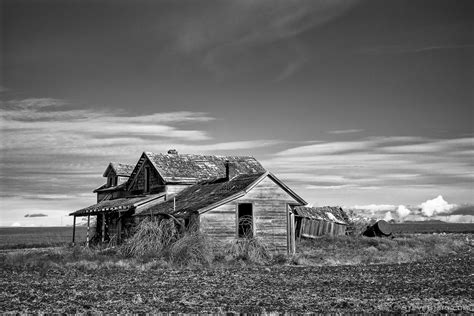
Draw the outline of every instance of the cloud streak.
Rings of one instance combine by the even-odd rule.
[[[66,101],[46,98],[3,101],[0,107],[0,123],[2,137],[0,141],[0,189],[3,201],[21,198],[24,204],[33,207],[43,201],[54,203],[59,201],[76,200],[83,200],[88,192],[102,184],[101,173],[110,159],[134,164],[143,151],[166,152],[169,148],[174,148],[183,153],[221,153],[238,151],[242,154],[251,154],[254,148],[270,147],[280,143],[276,140],[244,140],[225,142],[213,142],[211,136],[206,130],[215,118],[206,113],[185,111],[131,115],[122,110],[95,110],[91,108],[78,110],[74,109]]]
[[[474,180],[472,155],[465,154],[471,152],[474,146],[474,137],[464,137],[452,139],[437,139],[414,137],[371,137],[352,141],[336,142],[320,142],[313,144],[294,147],[279,152],[273,157],[264,161],[264,165],[270,169],[277,170],[281,178],[297,185],[301,185],[308,189],[318,190],[324,188],[328,190],[347,190],[344,192],[355,192],[359,190],[373,190],[377,189],[392,190],[410,190],[432,194],[438,194],[440,188],[456,188],[465,190]],[[391,198],[390,203],[398,203],[403,202]]]
[[[202,64],[219,78],[235,76],[243,73],[247,74],[257,73],[256,69],[277,69],[272,74],[273,80],[280,81],[285,79],[295,73],[305,63],[308,58],[305,47],[296,38],[299,34],[310,29],[324,24],[340,16],[356,4],[357,0],[262,0],[258,1],[244,0],[232,0],[211,7],[204,5],[195,8],[192,15],[181,17],[182,25],[176,29],[176,35],[175,48],[178,52],[189,55],[199,55],[202,59]],[[255,64],[255,59],[262,61]]]
[[[359,53],[376,55],[383,54],[414,54],[427,52],[434,51],[451,50],[456,49],[470,49],[474,48],[474,44],[468,43],[467,44],[453,45],[435,45],[415,46],[409,47],[397,45],[385,46],[381,46],[361,49]]]

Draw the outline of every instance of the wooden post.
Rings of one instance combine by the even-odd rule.
[[[88,215],[87,226],[87,233],[86,242],[86,246],[89,247],[90,237],[89,239],[90,235],[90,215]]]
[[[102,243],[104,243],[105,239],[105,213],[106,212],[102,213]]]
[[[76,222],[76,216],[74,216],[73,219],[73,230],[72,243],[74,247],[75,244],[75,238]]]
[[[121,213],[119,210],[118,214],[117,227],[117,243],[120,243],[121,241],[121,230],[122,222]]]
[[[288,204],[287,207],[287,251],[288,255],[294,255],[296,250],[295,243],[296,243],[295,236],[295,228],[294,224],[295,218],[294,214],[291,209],[291,208]]]
[[[290,212],[290,239],[291,241],[290,246],[291,244],[290,250],[292,255],[294,255],[296,251],[296,247],[295,228],[295,217],[293,212]]]

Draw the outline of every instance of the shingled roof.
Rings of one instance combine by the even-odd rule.
[[[155,200],[165,195],[165,193],[158,194],[143,196],[139,196],[128,198],[122,198],[110,200],[105,200],[98,203],[76,211],[69,214],[70,215],[76,216],[97,215],[98,213],[109,212],[117,212],[119,211],[124,212],[133,209],[137,207]]]
[[[341,224],[348,224],[348,217],[341,207],[332,207],[328,206],[320,207],[314,207],[296,206],[294,209],[297,216],[313,219],[335,222]]]
[[[114,170],[117,176],[121,176],[130,177],[134,169],[135,165],[127,164],[124,163],[110,162],[103,174],[104,177],[106,177],[110,169]]]
[[[196,183],[200,181],[226,177],[226,171],[225,166],[226,160],[233,164],[233,172],[236,174],[260,174],[266,171],[259,162],[254,158],[250,156],[217,156],[209,155],[179,154],[175,153],[169,154],[158,154],[150,152],[144,152],[140,160],[137,164],[131,175],[132,179],[147,158],[155,168],[166,183]]]
[[[266,173],[239,175],[229,181],[224,181],[220,180],[203,182],[189,187],[178,193],[174,198],[162,203],[156,205],[137,215],[154,215],[163,214],[172,215],[176,217],[187,217],[194,213],[215,205],[225,203],[228,199],[232,200],[245,194],[247,189],[260,179],[264,177]]]

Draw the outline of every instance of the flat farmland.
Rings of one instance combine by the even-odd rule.
[[[256,313],[260,314],[279,313],[313,313],[318,312],[345,313],[352,312],[387,313],[469,313],[474,311],[472,296],[472,255],[469,250],[448,256],[401,264],[355,265],[345,266],[305,267],[287,265],[279,266],[264,266],[246,265],[205,268],[197,266],[179,269],[158,267],[144,271],[133,266],[129,269],[89,266],[83,265],[79,268],[67,265],[38,266],[10,265],[5,262],[0,270],[0,313],[64,313],[68,314],[85,313],[185,313],[189,314],[206,313]]]
[[[0,227],[0,249],[23,248],[50,247],[64,245],[72,242],[73,227]],[[76,243],[86,242],[87,227],[76,227]]]
[[[419,233],[474,233],[474,223],[449,223],[445,222],[429,221],[424,222],[414,222],[396,223],[390,224],[393,233],[404,233],[408,234]]]

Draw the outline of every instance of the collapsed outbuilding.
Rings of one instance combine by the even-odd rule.
[[[294,208],[296,220],[296,236],[299,238],[303,237],[308,238],[314,238],[318,236],[329,235],[334,236],[346,234],[349,220],[348,216],[341,207],[332,207],[328,206],[320,207],[314,207],[298,206]]]

